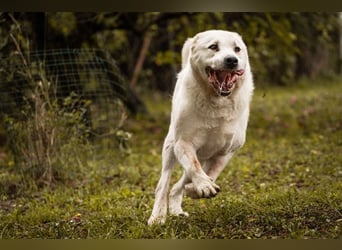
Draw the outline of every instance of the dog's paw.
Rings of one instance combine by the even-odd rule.
[[[148,220],[148,225],[150,226],[160,224],[162,225],[165,224],[165,220],[166,220],[165,216],[157,216],[151,215],[149,219]]]
[[[189,197],[190,198],[194,199],[198,199],[203,198],[199,196],[194,187],[193,183],[191,183],[186,185],[185,184],[184,192],[185,190],[185,195]]]
[[[220,191],[220,187],[216,184],[215,184],[210,178],[203,181],[197,182],[199,184],[195,185],[196,184],[192,183],[185,185],[185,194],[189,197],[193,199],[206,198],[212,198],[216,196]]]
[[[177,211],[179,212],[170,212],[171,217],[172,216],[183,217],[189,217],[189,213],[187,212],[181,211]]]
[[[188,217],[189,215],[190,214],[182,210],[182,208],[178,207],[179,208],[175,208],[171,206],[170,207],[170,215],[175,216],[184,217]]]

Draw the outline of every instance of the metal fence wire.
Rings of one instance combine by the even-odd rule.
[[[15,117],[16,119],[20,119],[21,113],[36,88],[44,83],[50,86],[49,95],[53,98],[62,100],[73,94],[83,100],[89,100],[91,104],[87,113],[87,121],[94,134],[101,136],[111,133],[113,129],[117,128],[120,124],[124,110],[122,103],[125,99],[126,94],[125,83],[115,62],[106,51],[98,49],[52,49],[54,50],[37,51],[33,51],[27,54],[15,53],[11,56],[7,58],[2,58],[0,64],[0,112],[1,116]]]

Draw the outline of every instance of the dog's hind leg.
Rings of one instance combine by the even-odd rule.
[[[155,191],[155,199],[153,208],[152,213],[148,221],[148,226],[153,224],[158,223],[164,224],[167,212],[167,206],[168,192],[170,181],[172,170],[175,164],[176,160],[174,153],[173,141],[168,140],[167,136],[163,147],[162,158],[162,169],[160,178]]]
[[[170,214],[179,216],[180,215],[187,216],[190,215],[186,212],[184,212],[181,206],[183,197],[183,192],[185,184],[191,182],[191,181],[184,172],[181,178],[173,187],[170,192],[169,206]]]
[[[216,180],[222,171],[226,166],[234,154],[235,153],[231,152],[226,155],[222,156],[219,156],[213,159],[208,162],[208,168],[206,172],[210,178],[212,178],[215,182]]]

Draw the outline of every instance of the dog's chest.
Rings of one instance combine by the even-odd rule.
[[[194,98],[184,106],[178,106],[179,108],[175,113],[175,138],[176,140],[180,138],[184,140],[192,143],[197,153],[198,158],[203,159],[208,159],[218,154],[226,154],[229,150],[235,137],[236,129],[238,126],[240,118],[239,114],[241,111],[238,103],[231,100],[227,100],[221,99],[216,102],[209,102],[205,99],[201,98]]]
[[[230,123],[224,122],[218,120],[214,120],[207,124],[201,124],[204,125],[200,128],[197,128],[194,135],[193,139],[193,143],[197,149],[197,154],[198,158],[203,159],[211,158],[213,156],[217,154],[225,154],[229,149],[231,145],[232,141],[234,137],[235,129]]]

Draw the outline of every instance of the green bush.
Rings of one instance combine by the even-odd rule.
[[[12,140],[11,146],[14,153],[15,161],[17,170],[26,177],[31,177],[40,184],[45,184],[49,185],[58,180],[65,180],[77,173],[81,173],[81,155],[87,150],[89,130],[86,125],[85,116],[91,101],[81,100],[74,92],[59,103],[58,99],[53,97],[54,90],[54,84],[45,79],[35,83],[31,95],[25,98],[26,99],[24,107],[19,118],[7,116],[6,120],[7,124],[7,128]]]
[[[88,141],[89,129],[86,124],[86,116],[91,102],[83,99],[72,92],[68,96],[63,99],[57,97],[57,79],[49,79],[46,75],[44,62],[37,62],[37,67],[33,67],[30,56],[28,42],[22,35],[20,30],[10,35],[11,40],[15,46],[15,52],[18,56],[18,60],[11,63],[8,67],[7,75],[13,77],[13,74],[21,75],[23,80],[22,84],[18,85],[20,88],[17,93],[9,93],[9,99],[14,94],[16,100],[22,100],[20,106],[12,105],[7,111],[3,112],[5,124],[10,140],[10,148],[13,154],[15,172],[13,176],[21,175],[21,181],[25,183],[34,183],[39,185],[50,185],[58,181],[65,181],[73,177],[73,175],[82,173],[81,155],[88,149]],[[4,84],[11,84],[9,80]],[[12,65],[18,65],[18,68]]]
[[[156,54],[154,58],[154,62],[159,68],[163,65],[180,65],[180,54],[181,48],[186,38],[194,35],[198,32],[209,29],[221,29],[238,32],[243,38],[248,47],[250,60],[256,83],[261,84],[284,85],[291,85],[304,76],[313,78],[322,75],[333,75],[338,73],[338,54],[339,46],[338,42],[339,26],[338,14],[334,13],[192,13],[180,18],[169,21],[167,28],[170,37],[169,46],[165,50],[160,48],[165,31],[158,29],[155,36],[160,39],[154,39],[150,54]],[[155,67],[152,63],[151,67]],[[165,81],[160,81],[164,84]]]
[[[6,136],[10,142],[8,151],[4,154],[8,158],[4,163],[5,168],[0,169],[0,174],[13,179],[14,186],[20,188],[22,183],[26,183],[41,186],[52,185],[57,182],[68,183],[73,185],[82,184],[88,176],[93,161],[100,160],[106,154],[118,156],[123,153],[130,153],[129,143],[131,134],[121,129],[127,117],[122,101],[121,92],[110,95],[100,96],[101,92],[86,88],[95,85],[103,90],[102,82],[108,83],[107,79],[92,78],[75,69],[82,66],[79,61],[75,61],[75,65],[70,64],[71,61],[64,60],[61,64],[74,73],[75,77],[83,77],[82,82],[77,82],[82,90],[74,89],[74,93],[69,89],[75,86],[74,78],[65,79],[63,73],[51,74],[51,64],[43,52],[37,59],[31,51],[30,40],[24,36],[19,24],[13,19],[14,24],[9,33],[7,44],[11,47],[9,55],[3,58],[0,69],[2,73],[0,79],[2,92],[0,96],[3,101],[0,106],[0,117],[3,122],[7,132]],[[15,193],[10,190],[4,191],[1,186],[9,186],[0,177],[0,189],[6,193]],[[103,151],[99,157],[98,151]],[[102,54],[95,58],[102,58]],[[53,68],[58,62],[54,62]],[[115,75],[120,73],[113,71]],[[16,181],[19,177],[22,181]]]

